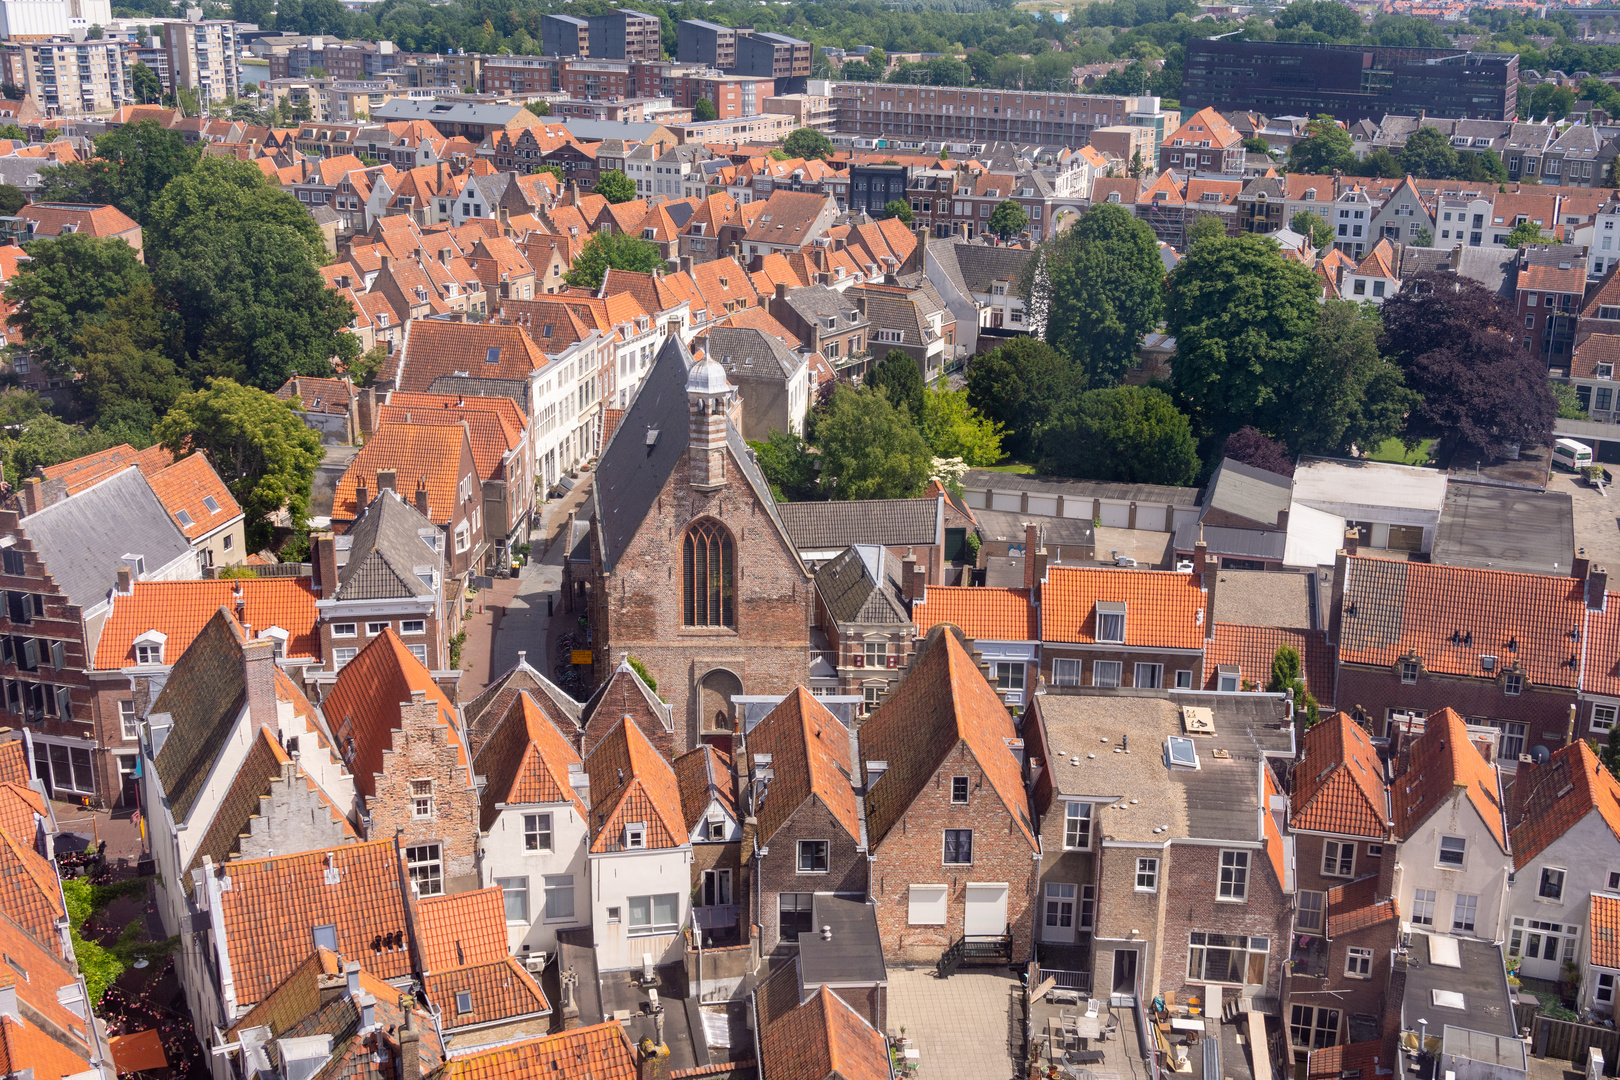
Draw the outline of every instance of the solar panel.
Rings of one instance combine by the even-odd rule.
[[[1199,764],[1195,746],[1192,740],[1188,738],[1171,736],[1167,740],[1166,754],[1169,765],[1173,767],[1197,769]]]

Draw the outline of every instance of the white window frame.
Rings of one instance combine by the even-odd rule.
[[[1122,661],[1103,661],[1099,660],[1092,663],[1092,683],[1093,687],[1116,688],[1121,687],[1122,671]]]
[[[554,848],[554,836],[552,824],[552,816],[549,812],[523,814],[524,848],[525,852],[552,852]]]
[[[1620,707],[1613,704],[1604,704],[1594,703],[1590,723],[1591,730],[1606,733],[1614,729],[1620,711]]]
[[[809,839],[797,841],[795,869],[797,874],[830,874],[830,841],[825,839]],[[815,848],[808,845],[820,845],[820,867],[816,868]],[[808,869],[806,857],[807,851],[810,855]]]
[[[1133,687],[1138,688],[1163,689],[1163,665],[1156,663],[1139,663],[1134,664],[1133,679]],[[1149,676],[1144,682],[1144,671]]]
[[[1057,686],[1083,686],[1083,659],[1056,657],[1053,662],[1053,684]]]
[[[414,821],[432,820],[435,815],[435,786],[432,778],[413,778],[409,781],[411,793],[411,816]]]
[[[1089,851],[1094,813],[1092,804],[1079,801],[1069,801],[1065,803],[1064,818],[1064,838],[1063,845],[1065,850]]]
[[[527,925],[529,921],[529,890],[527,877],[493,878],[493,883],[502,889],[503,897],[503,908],[505,912],[507,925]],[[520,899],[522,907],[519,917],[514,918],[509,907],[514,897]]]
[[[1567,870],[1561,867],[1543,866],[1538,881],[1536,899],[1559,903],[1563,902],[1565,887],[1567,883]],[[1551,875],[1556,875],[1556,889],[1550,896],[1547,891]]]
[[[1373,949],[1362,947],[1348,947],[1346,951],[1346,958],[1344,974],[1349,978],[1366,980],[1371,979],[1371,970],[1373,955]]]
[[[1453,933],[1474,933],[1477,926],[1479,896],[1467,894],[1459,894],[1454,897]]]
[[[1141,892],[1158,892],[1157,886],[1159,865],[1159,859],[1155,857],[1138,857],[1136,861],[1136,870],[1134,891]]]
[[[425,620],[419,619],[414,620],[402,620],[400,624],[399,633],[403,636],[416,635],[425,633]]]
[[[1434,917],[1437,900],[1437,890],[1414,889],[1411,918],[1410,920],[1414,926],[1421,926],[1430,927],[1434,926]]]
[[[135,704],[132,699],[123,699],[118,702],[121,734],[124,741],[135,741],[139,736],[138,721],[136,715]]]
[[[1251,863],[1250,854],[1247,850],[1222,849],[1219,854],[1219,876],[1216,901],[1227,903],[1246,903],[1248,898],[1248,886]]]
[[[418,895],[422,897],[444,895],[444,886],[442,847],[438,842],[408,846],[405,850],[408,878]]]
[[[577,919],[574,894],[574,878],[570,873],[559,875],[545,875],[544,880],[544,898],[543,919],[547,922],[571,922]],[[553,896],[561,897],[566,891],[568,902],[568,912],[564,914],[553,914]]]
[[[1441,835],[1436,854],[1436,865],[1442,868],[1467,869],[1467,838],[1448,835]]]
[[[1325,840],[1323,846],[1323,855],[1320,875],[1328,877],[1354,878],[1357,843],[1346,841]],[[1349,866],[1345,868],[1345,855],[1347,851],[1349,856],[1348,860]]]
[[[1325,934],[1326,892],[1311,890],[1301,890],[1297,893],[1295,925],[1296,931],[1302,934],[1319,936]],[[1313,918],[1307,919],[1307,914]]]
[[[679,906],[679,893],[667,893],[665,894],[648,894],[628,897],[626,903],[628,910],[626,925],[626,931],[629,936],[649,936],[675,934],[680,928]],[[660,923],[655,920],[657,901],[667,898],[676,918],[668,923]],[[646,921],[637,922],[636,911],[638,902],[644,902],[646,910]]]

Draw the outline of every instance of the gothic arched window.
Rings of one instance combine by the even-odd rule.
[[[734,546],[729,533],[717,522],[703,521],[693,525],[685,536],[683,550],[684,595],[683,624],[690,627],[735,627]]]

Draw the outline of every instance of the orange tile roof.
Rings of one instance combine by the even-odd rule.
[[[1286,881],[1290,850],[1286,848],[1276,816],[1269,813],[1262,813],[1261,818],[1262,840],[1278,882]],[[1273,797],[1281,794],[1271,769],[1262,768],[1262,806],[1271,806]]]
[[[1360,879],[1331,888],[1327,895],[1327,935],[1331,938],[1396,920],[1398,912],[1394,897],[1380,895],[1378,875],[1371,875]]]
[[[58,879],[53,865],[34,849],[32,836],[16,838],[8,833],[0,833],[0,908],[54,954],[59,952],[58,919],[64,917]]]
[[[392,469],[396,474],[396,490],[403,500],[414,505],[414,493],[422,482],[427,488],[430,521],[442,525],[452,520],[458,503],[463,448],[470,452],[470,437],[461,427],[423,424],[379,423],[336,485],[332,517],[333,521],[355,521],[365,508],[357,504],[357,488],[363,481],[368,489],[368,499],[375,496],[378,471]]]
[[[8,739],[0,740],[0,781],[9,782],[19,782],[26,785],[32,780],[32,771],[26,748],[20,732],[13,731]]]
[[[1382,764],[1367,732],[1342,712],[1311,727],[1304,736],[1304,758],[1294,766],[1293,814],[1289,825],[1294,829],[1363,836],[1379,840],[1387,838],[1390,809]]]
[[[377,409],[377,423],[382,424],[453,427],[465,425],[475,465],[481,480],[503,479],[503,462],[508,452],[516,450],[522,439],[521,427],[514,433],[497,412],[475,406],[458,405],[458,399],[452,396],[434,395],[403,395],[412,398],[440,398],[442,404],[385,404]],[[508,398],[474,398],[473,401],[503,401],[516,405]]]
[[[1033,849],[1038,849],[1018,762],[1006,742],[1018,736],[1009,712],[954,632],[937,626],[897,688],[891,691],[860,729],[860,750],[864,761],[888,761],[890,770],[866,797],[869,838],[874,853],[901,819],[946,758],[964,744],[979,765],[991,790],[999,797],[1023,839]]]
[[[38,841],[41,833],[36,816],[45,820],[47,830],[51,819],[50,809],[43,794],[18,781],[0,781],[0,829],[19,843],[39,851]]]
[[[413,968],[408,938],[409,922],[401,882],[402,872],[395,841],[387,839],[308,852],[233,862],[221,870],[231,879],[219,902],[238,1006],[257,1004],[309,956],[312,927],[334,925],[339,953],[360,963],[380,978],[390,980],[408,976]],[[336,881],[328,884],[329,868],[336,868]]]
[[[487,777],[481,796],[481,829],[488,830],[500,814],[500,806],[569,803],[584,818],[588,817],[587,809],[569,780],[569,766],[582,763],[578,752],[528,693],[520,691],[475,759],[474,774]]]
[[[937,623],[949,623],[958,627],[972,640],[1022,641],[1039,639],[1038,614],[1027,589],[981,588],[959,586],[935,586],[927,589],[923,599],[913,604],[912,614],[918,636],[922,636]]]
[[[503,956],[499,960],[440,971],[424,977],[424,989],[428,1001],[439,1008],[442,1025],[451,1033],[458,1028],[509,1020],[551,1012],[551,1007],[540,986],[515,957]],[[468,994],[468,1011],[462,1011],[459,994]]]
[[[1367,1079],[1392,1073],[1395,1056],[1393,1046],[1386,1048],[1384,1040],[1370,1040],[1361,1042],[1331,1046],[1309,1051],[1308,1076],[1314,1080],[1338,1080],[1347,1075],[1359,1075]],[[1394,1039],[1395,1033],[1391,1032],[1389,1038]]]
[[[467,765],[467,752],[460,736],[455,708],[427,670],[390,628],[370,641],[339,673],[321,708],[341,746],[351,737],[354,745],[346,763],[354,776],[356,790],[368,798],[375,793],[375,778],[383,765],[383,754],[392,747],[392,732],[399,727],[401,703],[411,702],[414,691],[420,691],[437,704],[439,720],[445,727],[448,742],[459,749],[460,763]]]
[[[547,362],[543,351],[518,327],[498,324],[451,322],[427,319],[411,321],[396,377],[398,389],[426,393],[435,379],[461,371],[480,378],[527,379],[532,372]],[[491,349],[497,350],[495,363],[488,362]]]
[[[44,468],[45,479],[63,479],[67,485],[67,494],[73,495],[132,465],[137,466],[149,480],[158,472],[174,463],[173,455],[161,446],[155,446],[143,451],[137,451],[126,443],[110,449]]]
[[[757,809],[760,842],[766,843],[808,799],[817,799],[853,839],[860,836],[859,810],[850,779],[853,772],[847,728],[801,684],[769,712],[749,735],[749,752],[772,754],[771,795]]]
[[[1096,643],[1096,605],[1101,602],[1126,604],[1125,647],[1204,648],[1203,622],[1205,595],[1194,575],[1172,572],[1050,566],[1042,589],[1041,618],[1041,640],[1053,642]]]
[[[756,329],[783,342],[790,349],[797,349],[803,347],[803,342],[769,313],[763,305],[759,305],[727,315],[720,325],[729,325],[735,327]]]
[[[1269,683],[1272,662],[1278,649],[1287,646],[1294,649],[1301,657],[1301,674],[1307,690],[1323,705],[1331,705],[1335,696],[1333,656],[1324,631],[1287,629],[1216,623],[1205,648],[1206,689],[1218,689],[1219,668],[1224,665],[1237,666],[1243,679],[1253,682],[1262,689]]]
[[[591,1080],[638,1080],[638,1056],[622,1026],[616,1022],[609,1022],[473,1053],[447,1061],[434,1075],[433,1080],[530,1080],[541,1077],[584,1078]]]
[[[678,847],[686,843],[679,790],[672,766],[659,753],[638,725],[622,718],[591,751],[584,764],[590,778],[591,808],[598,816],[590,851],[594,853],[623,850],[624,825],[637,822],[646,824],[645,846],[648,850]]]
[[[29,1070],[35,1080],[58,1080],[91,1072],[91,1056],[84,1021],[60,1002],[56,992],[73,986],[76,977],[63,961],[40,947],[10,919],[0,913],[0,948],[12,963],[28,974],[20,978],[9,963],[0,972],[0,986],[13,986],[22,1009],[20,1018],[0,1017],[0,1074],[11,1076]]]
[[[732,818],[738,820],[735,777],[730,756],[711,745],[703,744],[676,757],[673,765],[676,776],[686,830],[689,838],[713,802],[718,802]]]
[[[97,646],[94,665],[96,670],[112,670],[135,665],[134,638],[154,628],[166,635],[165,658],[172,665],[223,605],[235,611],[238,593],[243,606],[240,618],[257,635],[274,626],[288,631],[286,654],[289,658],[319,658],[320,652],[316,598],[309,578],[259,578],[255,579],[135,582],[129,595],[115,594]]]
[[[1620,841],[1620,783],[1600,762],[1588,742],[1579,740],[1554,752],[1545,765],[1521,764],[1515,778],[1511,835],[1516,869],[1521,869],[1592,812],[1596,812],[1616,839]]]
[[[1589,694],[1620,696],[1620,593],[1611,592],[1606,595],[1603,611],[1588,611],[1586,629],[1584,634],[1586,654],[1582,661],[1582,690]]]
[[[1339,644],[1339,661],[1388,668],[1412,653],[1422,658],[1424,670],[1435,674],[1486,677],[1479,657],[1495,655],[1502,670],[1518,665],[1528,683],[1570,687],[1576,686],[1579,645],[1568,635],[1581,627],[1584,615],[1584,582],[1573,578],[1364,558],[1350,558]]]
[[[332,950],[317,947],[267,995],[234,1022],[227,1034],[233,1035],[248,1027],[265,1026],[270,1028],[272,1037],[276,1037],[317,1010],[319,1006],[319,977],[343,974],[344,959]],[[398,992],[362,967],[359,973],[361,989],[381,1000],[392,1000]]]
[[[1521,269],[1518,276],[1517,286],[1518,290],[1528,290],[1572,293],[1578,296],[1584,296],[1586,268],[1578,264],[1570,269],[1560,269],[1555,266],[1534,265]]]
[[[1444,707],[1426,718],[1424,733],[1412,743],[1408,770],[1390,784],[1397,834],[1407,838],[1461,787],[1501,849],[1506,850],[1500,792],[1496,772],[1468,737],[1465,721],[1452,709]]]
[[[1590,963],[1595,966],[1620,970],[1620,896],[1606,893],[1593,893],[1591,900],[1591,930]]]
[[[498,885],[450,895],[423,898],[417,901],[417,945],[423,972],[432,973],[470,965],[496,963],[509,955],[505,921],[503,891]]]
[[[114,237],[139,228],[138,224],[113,205],[34,203],[25,205],[18,212],[18,216],[34,224],[33,232],[37,235],[50,236],[60,235],[65,225],[75,225],[77,231],[99,238]]]
[[[189,540],[194,540],[224,525],[242,514],[241,508],[203,453],[193,453],[148,478],[152,490]],[[217,509],[210,509],[209,499]]]
[[[820,1080],[835,1076],[843,1080],[889,1080],[891,1073],[886,1039],[835,993],[823,985],[806,1001],[782,1015],[760,1033],[760,1056],[769,1063],[772,1080]]]

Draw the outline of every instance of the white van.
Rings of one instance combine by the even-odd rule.
[[[1561,465],[1573,471],[1581,470],[1593,464],[1593,457],[1591,448],[1580,442],[1570,439],[1557,439],[1552,452],[1552,460],[1555,465]]]

